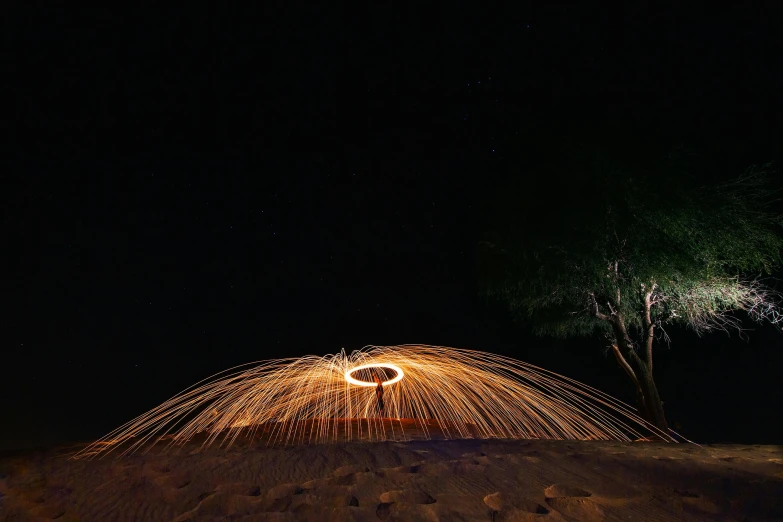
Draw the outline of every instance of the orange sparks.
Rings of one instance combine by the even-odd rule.
[[[205,379],[103,437],[76,454],[75,458],[102,456],[117,450],[122,456],[165,440],[172,446],[180,446],[198,435],[205,448],[221,438],[221,446],[229,446],[242,434],[251,438],[262,433],[267,443],[280,444],[336,442],[342,440],[409,440],[415,433],[427,438],[435,431],[444,438],[478,438],[612,440],[631,441],[651,434],[664,441],[675,440],[636,415],[632,407],[584,384],[515,359],[477,351],[421,345],[369,346],[346,355],[345,350],[335,355],[269,360],[234,368]],[[376,387],[375,377],[384,386],[385,395],[367,388]]]

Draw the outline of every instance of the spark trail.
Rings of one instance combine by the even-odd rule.
[[[651,435],[669,442],[676,441],[635,414],[632,407],[582,383],[515,359],[478,351],[421,345],[369,346],[346,355],[345,351],[332,355],[270,360],[232,368],[201,381],[79,451],[73,458],[102,456],[116,451],[122,456],[165,440],[169,446],[180,446],[197,436],[203,438],[202,447],[208,447],[219,439],[221,446],[231,446],[241,434],[252,439],[261,429],[268,444],[321,443],[348,440],[408,440],[414,431],[427,437],[434,430],[446,439],[473,438],[604,440],[628,441]],[[379,375],[384,387],[384,419],[377,415],[374,374]]]

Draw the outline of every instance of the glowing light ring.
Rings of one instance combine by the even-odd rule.
[[[354,378],[352,374],[357,371],[364,369],[378,367],[390,369],[396,372],[396,376],[392,379],[382,382],[383,387],[399,382],[403,378],[404,374],[400,367],[392,364],[382,363],[373,363],[371,364],[367,364],[355,367],[345,373],[345,378],[349,383],[360,386],[371,387],[378,386],[375,382],[362,381]]]

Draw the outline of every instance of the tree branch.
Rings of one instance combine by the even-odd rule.
[[[610,321],[609,317],[601,312],[598,307],[598,303],[593,292],[588,294],[590,313],[592,316],[605,321]]]
[[[619,365],[624,369],[629,376],[634,382],[637,388],[637,389],[641,389],[639,383],[634,371],[629,364],[625,359],[619,349],[616,343],[612,343],[611,347]]]
[[[730,312],[734,310],[744,310],[755,322],[767,321],[778,327],[783,324],[783,296],[777,291],[763,284],[757,279],[743,280],[738,277],[716,277],[676,293],[668,306],[677,311],[679,316],[700,335],[715,330],[720,330],[728,333],[732,329],[736,329],[742,338],[745,334],[739,318]]]
[[[655,324],[653,322],[651,317],[652,297],[655,291],[657,285],[653,283],[650,289],[644,293],[643,300],[642,322],[644,331],[644,340],[646,348],[646,362],[651,373],[653,370],[653,361],[652,356]],[[645,286],[642,284],[642,290],[645,291]]]

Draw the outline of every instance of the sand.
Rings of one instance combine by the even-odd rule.
[[[119,459],[71,460],[67,457],[81,446],[0,456],[0,521],[50,520],[91,522],[126,521],[291,521],[298,520],[327,521],[429,521],[622,520],[626,521],[737,520],[783,520],[783,446],[704,445],[639,442],[631,443],[597,441],[415,440],[407,442],[359,442],[271,447],[260,444],[242,444],[227,450],[214,447],[201,452],[193,442],[178,453],[162,453],[161,448]]]

